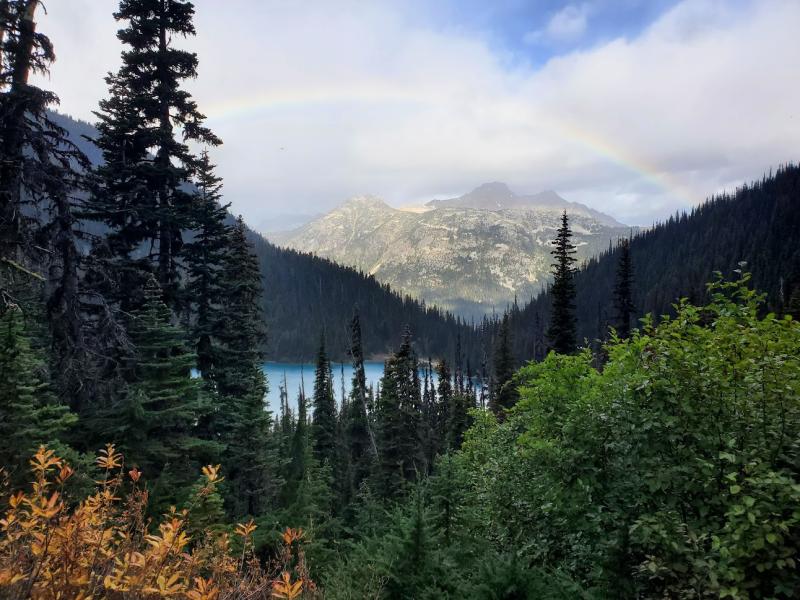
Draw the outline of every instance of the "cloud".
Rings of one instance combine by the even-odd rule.
[[[225,179],[226,198],[251,222],[257,225],[272,214],[323,211],[358,193],[375,193],[396,204],[464,192],[485,181],[504,180],[521,193],[551,188],[633,224],[646,224],[761,174],[775,165],[800,158],[800,39],[793,26],[800,21],[800,4],[793,0],[724,1],[688,0],[680,3],[635,37],[614,39],[594,47],[555,56],[537,68],[499,53],[484,36],[463,28],[431,28],[422,9],[410,10],[408,3],[308,2],[301,11],[280,0],[196,1],[198,37],[180,43],[199,52],[200,77],[189,85],[210,125],[226,143],[211,153]],[[114,36],[114,0],[75,0],[48,5],[50,15],[41,19],[40,30],[51,34],[59,57],[48,85],[62,96],[64,111],[86,118],[105,89],[101,76],[118,65],[120,47]]]
[[[523,39],[527,44],[535,44],[543,42],[554,42],[558,43],[575,41],[583,36],[587,28],[590,6],[587,2],[579,5],[570,4],[553,14],[544,29],[527,32]]]

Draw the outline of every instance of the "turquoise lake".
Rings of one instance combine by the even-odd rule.
[[[290,406],[296,407],[298,392],[302,382],[308,399],[313,393],[315,365],[311,363],[300,363],[266,362],[262,367],[267,376],[269,387],[267,398],[270,410],[277,414],[280,408],[280,389],[284,384],[285,379]],[[342,392],[342,367],[344,371],[344,393],[349,394],[351,386],[353,369],[350,363],[332,363],[333,381],[333,388],[337,404],[341,402]],[[384,363],[380,361],[365,361],[365,372],[368,386],[377,387],[384,370]],[[424,372],[420,371],[420,377],[422,377]]]
[[[315,366],[313,363],[298,363],[266,362],[262,367],[267,376],[269,387],[267,398],[270,410],[277,413],[280,407],[280,387],[284,385],[285,380],[290,406],[295,407],[299,390],[302,382],[304,386],[307,398],[313,394]],[[342,389],[341,384],[342,366],[344,369],[344,375],[345,393],[349,394],[353,371],[350,363],[332,363],[333,381],[334,394],[338,403],[341,402]],[[384,372],[384,363],[377,361],[369,361],[365,363],[366,384],[376,387]]]

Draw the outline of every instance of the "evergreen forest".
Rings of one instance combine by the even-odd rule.
[[[566,209],[551,243],[551,281],[538,297],[472,323],[385,286],[371,276],[312,255],[275,247],[233,213],[214,159],[222,143],[190,91],[199,67],[193,44],[197,6],[186,0],[120,0],[115,13],[121,67],[109,75],[91,125],[58,113],[58,92],[32,83],[56,68],[54,43],[36,25],[44,4],[35,0],[0,0],[0,598],[71,599],[529,599],[800,598],[800,167],[791,164],[619,241],[586,264],[578,264]],[[266,359],[312,361],[310,382],[296,390],[265,378]],[[377,357],[385,363],[378,385],[368,383],[364,364]],[[351,384],[336,389],[333,364],[350,363]],[[280,386],[280,406],[267,405],[267,391]]]

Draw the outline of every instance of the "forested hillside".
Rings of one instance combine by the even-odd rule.
[[[480,355],[481,337],[473,328],[449,314],[407,296],[403,297],[373,277],[325,259],[288,249],[282,249],[266,241],[260,234],[250,231],[249,238],[260,264],[265,290],[263,305],[268,330],[267,357],[271,359],[310,360],[315,356],[320,334],[324,329],[332,360],[347,360],[350,335],[349,326],[355,306],[361,314],[364,351],[368,357],[384,357],[399,346],[401,333],[405,325],[410,325],[420,357],[453,356],[460,335],[464,353],[477,365]]]
[[[635,318],[647,314],[661,315],[671,313],[673,304],[683,296],[699,303],[707,299],[705,286],[715,271],[729,273],[738,268],[740,262],[746,262],[756,287],[767,294],[767,305],[772,309],[781,310],[800,297],[800,166],[789,165],[779,168],[777,172],[733,192],[716,196],[689,212],[677,215],[649,230],[635,234],[630,241],[630,255],[633,271],[633,299]],[[614,325],[614,286],[621,248],[615,247],[580,268],[574,276],[578,340],[605,339],[609,325]],[[515,351],[519,359],[542,358],[548,346],[545,333],[553,297],[549,291],[539,296],[522,310],[511,314],[512,328],[517,333]]]
[[[397,295],[371,278],[312,256],[277,249],[231,216],[212,157],[220,143],[186,85],[198,75],[198,56],[192,52],[195,6],[187,0],[122,0],[115,14],[122,64],[107,76],[94,140],[73,144],[54,109],[57,96],[31,83],[30,73],[49,73],[56,56],[46,32],[37,30],[38,0],[0,0],[0,598],[44,600],[364,600],[774,600],[800,598],[800,283],[798,279],[800,168],[793,166],[643,233],[576,272],[578,252],[566,209],[548,243],[553,284],[546,295],[473,328]],[[313,380],[295,390],[265,378],[263,349],[269,325],[275,356],[314,358]],[[352,385],[335,385],[331,358],[347,355]],[[387,352],[379,381],[368,384],[366,358]],[[278,406],[265,402],[270,383],[280,389]],[[633,328],[631,316],[654,310]]]
[[[267,330],[265,353],[268,360],[311,360],[315,355],[318,336],[325,330],[332,359],[347,360],[348,328],[355,306],[361,311],[365,354],[374,357],[385,356],[399,345],[400,332],[407,323],[415,333],[415,343],[422,356],[453,356],[456,340],[461,335],[464,352],[476,360],[479,355],[479,339],[472,329],[446,313],[402,295],[379,283],[372,277],[322,258],[275,246],[248,227],[248,238],[259,261],[264,286],[263,307]],[[64,128],[68,136],[96,167],[103,158],[91,140],[98,137],[97,129],[90,124],[58,113],[50,113],[55,123]],[[83,227],[91,231],[105,231],[96,223],[86,222]]]

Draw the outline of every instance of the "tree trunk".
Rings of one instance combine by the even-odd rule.
[[[22,134],[27,104],[26,95],[35,38],[35,24],[33,18],[39,0],[27,0],[22,18],[19,23],[19,46],[11,67],[11,86],[9,91],[3,95],[2,113],[0,113],[0,136],[2,136],[2,145],[0,157],[0,259],[9,264],[16,265],[20,264],[23,236],[23,226],[21,208],[21,195],[23,148],[24,138]],[[6,0],[1,7],[7,11],[8,5]]]
[[[161,58],[159,82],[160,86],[159,95],[160,109],[159,126],[161,142],[158,152],[157,159],[162,170],[162,179],[159,186],[159,205],[160,212],[158,277],[166,303],[172,308],[174,299],[172,287],[173,281],[172,231],[173,227],[171,216],[172,203],[167,183],[167,173],[170,167],[170,158],[166,138],[171,136],[172,131],[170,119],[170,110],[168,96],[168,76],[167,69],[163,62],[167,49],[167,31],[164,15],[167,9],[164,0],[161,1],[161,14],[159,28],[159,53]]]

